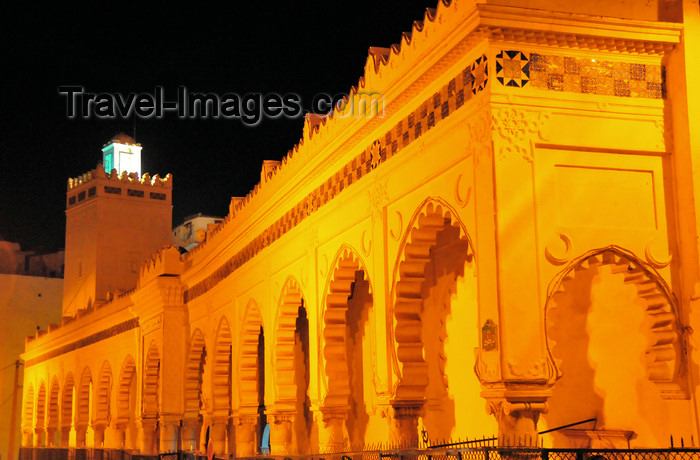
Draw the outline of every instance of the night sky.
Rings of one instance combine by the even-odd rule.
[[[167,99],[174,99],[179,85],[191,92],[232,93],[298,93],[306,109],[316,93],[347,93],[363,73],[369,46],[387,47],[400,41],[402,31],[409,31],[414,20],[422,20],[426,7],[436,7],[436,0],[401,1],[231,2],[216,7],[193,2],[189,8],[177,9],[166,3],[148,6],[140,3],[101,6],[85,9],[56,4],[49,6],[26,2],[4,10],[5,26],[1,28],[5,87],[1,95],[3,134],[0,141],[0,238],[21,243],[23,249],[55,250],[64,246],[66,178],[75,177],[94,168],[101,159],[101,147],[119,131],[134,135],[143,148],[143,172],[174,175],[173,225],[181,223],[185,216],[199,212],[225,216],[231,196],[244,196],[259,180],[262,159],[280,160],[301,138],[304,117],[265,119],[256,127],[249,127],[239,120],[179,120],[174,112],[161,119],[69,119],[66,115],[66,98],[58,93],[58,86],[77,85],[92,93],[153,93],[155,87],[163,86]]]

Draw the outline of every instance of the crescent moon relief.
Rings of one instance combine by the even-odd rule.
[[[301,274],[300,272],[302,284],[305,288],[307,285],[308,278],[307,274],[307,270],[306,267],[302,267],[301,270]]]
[[[670,253],[669,253],[664,257],[660,259],[654,256],[652,248],[652,243],[653,239],[647,243],[645,247],[645,256],[649,264],[656,268],[663,268],[667,266],[671,261],[672,257]]]
[[[470,199],[471,194],[472,190],[471,186],[467,186],[466,197],[464,198],[461,197],[460,189],[460,185],[463,175],[459,174],[456,180],[454,193],[455,197],[455,201],[463,208],[467,205]]]
[[[371,238],[368,245],[366,241],[367,230],[364,230],[361,237],[362,249],[365,256],[368,256],[371,250],[372,244]]]
[[[388,230],[391,237],[394,241],[398,241],[401,235],[401,231],[403,227],[403,219],[402,214],[398,211],[395,212],[398,218],[398,224],[396,230],[392,229]]]
[[[545,251],[545,256],[549,262],[555,265],[562,265],[569,261],[571,257],[571,250],[572,246],[570,238],[563,233],[559,233],[557,239],[562,241],[564,244],[564,249],[563,253],[561,253],[552,247],[556,245],[560,246],[557,241],[555,244],[556,239],[554,239],[546,246]]]

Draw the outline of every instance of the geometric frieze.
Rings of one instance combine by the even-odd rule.
[[[505,50],[496,55],[496,78],[502,85],[521,88],[525,86],[554,91],[624,97],[660,99],[665,97],[665,67],[660,65],[601,60],[597,59],[525,52],[516,50]]]
[[[340,169],[319,187],[310,193],[276,222],[265,230],[235,255],[217,269],[208,277],[185,291],[184,302],[186,303],[205,293],[261,251],[294,227],[353,183],[378,167],[462,106],[475,95],[484,90],[488,82],[488,64],[486,55],[481,55],[457,74],[437,91],[426,99],[411,113],[396,123],[392,129],[370,143],[362,152]]]
[[[133,318],[104,330],[63,346],[25,362],[25,367],[30,367],[44,361],[61,355],[107,339],[139,327],[139,323],[137,318]]]

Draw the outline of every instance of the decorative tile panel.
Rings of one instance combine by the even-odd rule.
[[[665,69],[662,65],[618,62],[525,52],[516,50],[502,50],[496,57],[496,78],[503,86],[524,87],[527,83],[531,87],[555,91],[637,98],[646,98],[659,99],[665,97]]]
[[[516,51],[501,51],[496,57],[496,79],[504,86],[523,87],[529,82],[530,62],[530,58],[527,53]]]

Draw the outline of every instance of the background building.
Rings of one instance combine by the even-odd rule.
[[[22,384],[24,367],[15,365],[24,349],[26,336],[44,335],[46,326],[51,323],[61,324],[61,312],[60,307],[63,291],[63,272],[64,252],[44,254],[34,251],[22,251],[19,244],[0,240],[0,457],[9,459],[9,451],[11,427],[15,426],[15,436],[14,451],[15,458],[20,445],[21,435],[21,418]],[[16,405],[16,415],[13,426],[12,411],[15,376],[17,370],[19,378]]]
[[[190,250],[204,240],[209,225],[215,225],[220,223],[224,220],[219,217],[203,215],[202,213],[198,213],[185,218],[183,223],[174,228],[172,236],[173,245],[185,251]]]

